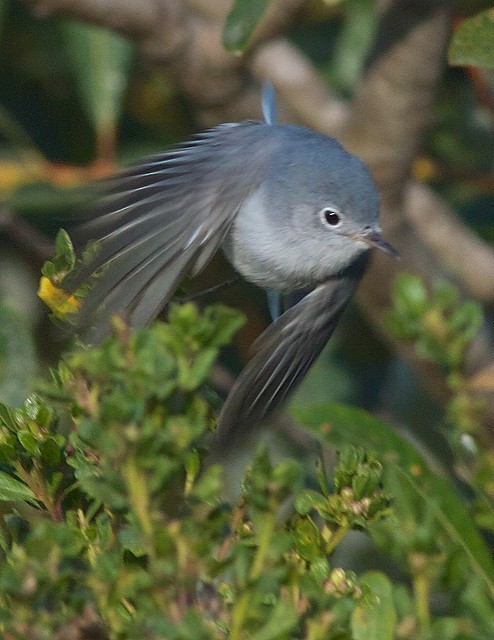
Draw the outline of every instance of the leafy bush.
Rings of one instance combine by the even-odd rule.
[[[221,638],[228,631],[232,638],[257,633],[266,638],[305,633],[309,624],[321,628],[314,637],[325,637],[329,629],[349,626],[352,608],[374,603],[370,590],[353,575],[331,567],[326,557],[343,530],[366,527],[387,512],[387,500],[379,486],[380,464],[360,451],[347,450],[335,473],[336,488],[333,494],[324,483],[319,491],[301,491],[302,466],[293,459],[272,466],[266,449],[261,446],[245,478],[242,496],[236,505],[222,501],[221,467],[203,465],[203,454],[213,414],[204,394],[204,383],[218,348],[228,340],[243,318],[224,307],[208,308],[201,316],[192,304],[172,308],[169,323],[131,334],[116,321],[114,336],[99,347],[75,352],[60,365],[48,394],[51,402],[32,396],[21,410],[1,406],[4,499],[16,506],[6,515],[2,545],[6,558],[1,570],[1,620],[9,636],[51,638],[69,624],[82,624],[86,615],[103,637]],[[279,509],[296,494],[297,515],[284,522],[278,518]],[[323,530],[315,526],[314,513],[323,519]],[[327,613],[339,599],[338,613],[328,617]]]
[[[96,348],[81,348],[66,357],[53,374],[52,383],[18,409],[0,405],[1,496],[4,506],[1,542],[3,561],[0,567],[0,626],[5,638],[166,638],[345,639],[362,640],[404,638],[481,639],[494,635],[492,598],[494,572],[492,559],[465,505],[452,484],[389,426],[360,410],[333,404],[297,409],[294,414],[326,446],[335,446],[340,452],[331,474],[319,463],[308,486],[302,464],[291,457],[273,465],[266,447],[260,444],[245,475],[237,502],[226,501],[221,466],[208,458],[216,399],[205,383],[216,356],[244,320],[238,313],[221,306],[207,308],[201,315],[192,303],[172,307],[168,322],[132,333],[117,317],[112,337]],[[331,556],[351,530],[365,531],[401,568],[401,578],[375,569],[358,575],[334,564]],[[417,314],[398,313],[411,304],[409,280],[398,286],[394,324],[409,316],[417,326]],[[437,303],[425,293],[424,311]],[[434,604],[442,593],[443,606]]]

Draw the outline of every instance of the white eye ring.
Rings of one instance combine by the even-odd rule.
[[[338,210],[330,207],[326,207],[320,211],[320,216],[321,220],[325,226],[332,228],[340,227],[342,220],[342,216]]]

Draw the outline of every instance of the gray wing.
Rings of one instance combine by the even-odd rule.
[[[319,285],[266,329],[253,346],[255,353],[242,372],[228,395],[219,418],[217,436],[219,445],[227,446],[249,429],[258,425],[279,408],[299,384],[332,335],[343,312],[355,290],[365,270],[368,258],[365,254],[340,275]]]
[[[262,123],[246,122],[241,124],[223,125],[200,135],[191,141],[128,170],[110,182],[108,191],[98,206],[74,232],[78,246],[90,240],[97,240],[97,251],[88,264],[84,264],[64,281],[64,288],[70,293],[88,281],[92,286],[84,300],[76,322],[92,343],[99,340],[108,332],[108,316],[124,311],[132,327],[144,326],[154,319],[173,294],[186,273],[194,275],[201,270],[220,246],[245,198],[260,185],[264,176],[263,165],[268,159],[265,140],[272,128]]]

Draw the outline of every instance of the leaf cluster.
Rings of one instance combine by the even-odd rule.
[[[457,289],[449,283],[442,281],[437,282],[434,290],[429,292],[418,277],[403,273],[394,282],[393,307],[387,315],[389,327],[398,339],[413,343],[418,354],[423,358],[434,363],[443,371],[450,394],[450,399],[446,408],[445,420],[450,446],[455,459],[458,475],[470,485],[476,494],[476,509],[480,524],[494,532],[494,497],[492,490],[494,483],[494,466],[489,442],[482,427],[485,410],[485,404],[475,380],[468,371],[468,353],[471,342],[478,332],[483,322],[483,313],[479,304],[469,300],[461,300]]]
[[[208,308],[201,315],[191,303],[172,307],[168,323],[132,333],[116,318],[113,336],[96,348],[82,348],[63,359],[43,397],[34,395],[19,409],[0,405],[1,498],[4,506],[1,542],[3,561],[0,567],[0,629],[11,638],[63,638],[68,629],[91,629],[92,637],[111,638],[351,638],[356,612],[368,607],[372,619],[381,611],[370,587],[356,575],[331,565],[329,556],[345,531],[365,528],[388,513],[388,501],[380,485],[381,466],[361,451],[345,450],[335,473],[336,492],[330,491],[327,475],[320,473],[320,491],[303,492],[303,468],[292,458],[273,465],[265,447],[260,448],[246,473],[239,501],[230,504],[223,497],[222,467],[205,461],[213,423],[211,404],[204,385],[219,348],[225,344],[243,321],[239,314],[220,306]],[[294,501],[297,509],[287,520],[279,516]]]
[[[246,472],[237,501],[226,501],[222,467],[207,457],[214,424],[212,393],[205,385],[215,357],[243,321],[239,314],[220,306],[208,308],[202,313],[191,303],[171,309],[168,323],[132,333],[117,317],[113,335],[97,348],[82,348],[64,358],[42,396],[33,396],[19,409],[0,405],[0,495],[3,506],[0,576],[0,629],[9,639],[82,637],[130,639],[207,638],[390,640],[396,637],[425,640],[435,637],[478,640],[492,633],[493,568],[491,559],[464,505],[448,480],[431,471],[426,461],[387,425],[356,409],[331,405],[300,410],[298,417],[322,443],[339,449],[337,464],[331,473],[320,463],[315,473],[313,486],[306,486],[306,468],[290,457],[274,465],[265,446],[260,446]],[[336,564],[332,557],[350,531],[367,532],[382,550],[394,557],[411,580],[411,588],[378,569],[357,574]],[[430,611],[435,594],[446,588],[452,600],[451,611],[441,614]]]

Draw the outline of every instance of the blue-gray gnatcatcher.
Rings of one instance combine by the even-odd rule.
[[[218,437],[225,441],[268,418],[298,385],[331,336],[342,313],[364,273],[370,247],[375,247],[395,257],[397,252],[382,238],[379,224],[380,198],[365,163],[343,149],[337,140],[301,127],[274,124],[275,98],[269,85],[263,95],[264,122],[251,121],[220,125],[171,150],[151,158],[119,175],[114,181],[94,217],[83,224],[83,236],[98,241],[99,249],[88,266],[82,267],[69,285],[74,289],[105,265],[85,299],[78,319],[82,327],[93,327],[92,339],[100,339],[108,329],[107,316],[116,312],[125,312],[132,327],[140,327],[152,321],[174,293],[185,274],[197,275],[220,246],[242,277],[272,292],[309,291],[304,297],[273,322],[253,345],[254,354],[231,389],[219,418]]]

